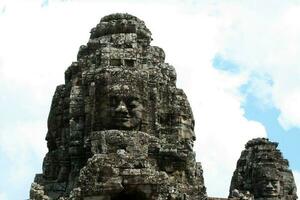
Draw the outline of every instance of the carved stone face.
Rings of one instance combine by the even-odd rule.
[[[112,127],[119,129],[131,130],[136,129],[134,130],[139,129],[142,119],[142,113],[143,107],[142,105],[137,98],[132,95],[130,96],[111,96],[110,98],[111,114],[111,123]]]
[[[183,114],[179,116],[180,129],[182,130],[182,134],[183,138],[195,140],[194,125],[194,121],[192,117],[191,117]]]
[[[255,196],[258,197],[276,197],[280,195],[280,188],[281,190],[280,181],[280,175],[279,177],[278,172],[275,168],[263,167],[254,171],[256,171],[256,176],[253,183],[255,184]]]
[[[271,179],[267,180],[262,180],[258,182],[256,188],[257,188],[257,192],[259,193],[261,197],[275,197],[279,195],[280,193],[280,184],[279,180],[274,180]]]
[[[180,123],[177,125],[180,127],[181,133],[181,137],[188,139],[195,140],[194,125],[194,121],[190,106],[184,94],[182,93],[180,93],[176,95],[177,103],[178,104],[177,106],[181,108],[179,113],[178,114],[177,119],[179,120],[176,122]]]
[[[131,92],[126,91],[122,92],[122,88],[115,88],[111,87],[109,91],[105,96],[106,97],[101,98],[100,111],[100,116],[102,119],[102,123],[105,129],[131,130],[140,130],[141,125],[143,116],[143,111],[144,109],[142,104],[140,101],[139,95],[135,94],[132,90]]]

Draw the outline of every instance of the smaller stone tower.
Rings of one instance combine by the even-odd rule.
[[[292,172],[289,168],[289,164],[287,160],[283,158],[281,152],[277,149],[278,143],[272,142],[265,138],[258,138],[249,141],[245,146],[245,150],[241,154],[241,156],[237,163],[237,167],[232,177],[229,198],[264,200],[293,200],[297,199],[296,186]]]

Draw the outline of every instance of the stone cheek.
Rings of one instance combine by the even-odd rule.
[[[77,59],[65,72],[65,84],[58,86],[53,98],[48,120],[47,145],[49,150],[45,157],[43,164],[43,173],[36,176],[31,192],[31,199],[41,200],[46,198],[64,200],[79,199],[100,199],[107,200],[130,199],[164,200],[175,199],[190,200],[207,198],[203,180],[201,164],[196,162],[193,150],[193,143],[195,139],[194,128],[194,121],[191,109],[184,92],[176,87],[176,73],[173,67],[164,62],[165,54],[161,48],[150,45],[151,39],[151,33],[141,20],[128,14],[113,14],[103,18],[97,26],[91,30],[91,36],[87,44],[80,47]]]

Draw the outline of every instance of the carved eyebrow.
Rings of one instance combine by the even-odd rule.
[[[109,96],[109,102],[114,104],[118,102],[119,101],[119,97],[117,96]]]
[[[135,96],[131,96],[127,98],[127,100],[132,101],[140,100],[139,99],[139,98]]]
[[[109,95],[109,98],[112,99],[118,99],[119,97],[115,95]]]
[[[276,182],[276,183],[280,181],[278,180],[271,180],[271,182]]]
[[[130,101],[130,105],[134,105],[141,104],[139,102],[134,99]]]

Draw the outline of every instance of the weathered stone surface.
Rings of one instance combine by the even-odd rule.
[[[87,44],[80,47],[76,61],[65,71],[65,84],[57,86],[52,102],[48,119],[48,130],[46,137],[48,152],[44,158],[42,174],[37,174],[30,190],[30,199],[35,200],[118,200],[122,199],[141,200],[194,200],[203,199],[220,200],[225,198],[207,197],[205,189],[201,164],[196,162],[193,150],[193,144],[195,139],[193,115],[186,96],[182,90],[176,87],[176,72],[172,66],[164,62],[165,56],[164,52],[161,48],[150,45],[151,39],[151,32],[140,19],[128,14],[113,14],[102,18],[99,24],[91,30],[91,35]],[[291,170],[288,169],[288,161],[284,159],[277,148],[277,144],[262,138],[249,141],[239,160],[231,182],[229,199],[260,200],[292,200],[297,199],[296,188]]]
[[[265,138],[258,138],[249,141],[246,145],[244,150],[241,154],[241,156],[237,163],[237,167],[233,175],[230,188],[230,197],[240,199],[270,200],[293,200],[297,199],[296,187],[292,173],[289,167],[288,161],[284,159],[280,151],[277,149],[278,143],[272,142]]]
[[[44,187],[34,182],[33,184],[32,182],[30,193],[30,198],[33,199],[48,200],[50,200],[50,198],[44,194]]]
[[[58,86],[53,98],[48,121],[48,131],[46,136],[48,151],[43,162],[43,173],[36,175],[35,182],[31,188],[30,198],[36,200],[54,199],[67,200],[116,200],[120,199],[159,200],[185,200],[206,199],[206,193],[202,173],[201,164],[196,162],[193,150],[193,143],[195,139],[193,115],[185,94],[182,90],[176,87],[176,72],[172,66],[164,62],[165,54],[161,48],[150,45],[151,39],[151,33],[142,21],[130,14],[112,14],[101,19],[100,23],[92,29],[90,38],[86,46],[80,46],[77,59],[65,72],[65,84]]]

